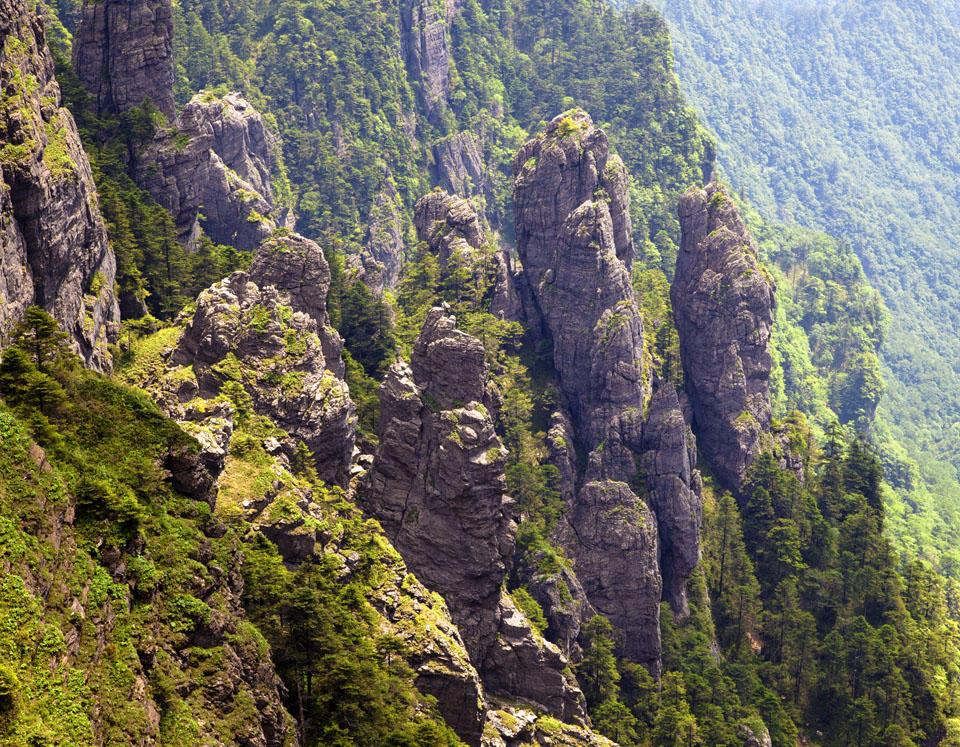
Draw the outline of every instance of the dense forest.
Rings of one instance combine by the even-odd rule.
[[[952,570],[957,539],[952,529],[958,505],[956,430],[957,304],[952,280],[958,268],[948,238],[960,229],[956,198],[958,167],[956,152],[960,125],[949,102],[955,87],[960,34],[955,8],[944,2],[861,2],[841,0],[818,4],[788,0],[736,4],[701,0],[670,0],[660,3],[673,29],[679,72],[687,92],[718,139],[718,160],[724,171],[767,219],[824,230],[851,244],[890,312],[881,359],[887,384],[873,432],[896,495],[889,507],[896,513],[914,517],[896,529],[900,541]],[[778,59],[778,65],[761,64],[766,59]]]
[[[948,38],[868,103],[846,99],[848,119],[822,126],[824,96],[800,98],[771,66],[746,66],[751,54],[788,61],[828,91],[857,89],[905,27],[920,37],[931,20],[851,7],[721,9],[737,19],[715,36],[720,10],[667,4],[678,38],[657,10],[590,0],[470,0],[448,4],[367,0],[135,0],[153,46],[89,30],[117,4],[59,0],[33,9],[3,0],[0,30],[40,14],[23,38],[46,39],[51,53],[6,36],[0,61],[4,90],[0,157],[3,227],[29,225],[17,198],[49,173],[53,207],[70,209],[64,185],[88,165],[96,200],[77,212],[102,221],[113,258],[82,284],[83,324],[112,286],[118,309],[107,365],[96,368],[61,317],[57,294],[38,294],[0,329],[0,745],[226,744],[275,746],[592,745],[603,747],[960,745],[960,506],[951,431],[950,255],[941,241],[955,207],[944,158],[950,117],[937,118],[914,83],[946,88]],[[705,358],[721,361],[727,441],[713,444],[691,340],[694,326],[730,331]],[[47,117],[59,102],[37,79],[53,72],[79,138],[75,150],[47,123],[48,142],[33,166],[17,126]],[[169,86],[150,77],[129,106],[120,106],[124,45],[137,64],[169,45]],[[821,70],[788,38],[834,30],[838,65]],[[696,253],[725,260],[691,280],[693,305],[672,294]],[[97,41],[109,78],[94,85],[83,55]],[[746,107],[730,93],[741,69],[758,97]],[[926,152],[899,152],[900,135],[921,128]],[[758,102],[784,102],[773,127]],[[893,157],[909,174],[897,183],[882,159]],[[724,450],[744,464],[735,479],[723,467]],[[702,198],[704,231],[684,210]],[[25,237],[30,270],[43,266]],[[673,73],[676,44],[685,86]],[[703,109],[713,137],[686,100]]]

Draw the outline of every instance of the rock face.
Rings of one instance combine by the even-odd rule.
[[[387,179],[372,206],[366,239],[360,256],[349,258],[353,259],[365,283],[377,292],[393,289],[398,281],[403,264],[405,242],[404,238],[405,226],[398,195],[391,180]]]
[[[472,132],[460,132],[433,145],[434,164],[434,179],[441,189],[462,197],[488,197],[492,186],[484,162],[483,154],[478,137]]]
[[[115,262],[98,207],[91,169],[71,114],[60,105],[60,94],[41,19],[20,0],[1,0],[0,5],[0,36],[4,41],[0,56],[0,80],[4,93],[0,108],[0,281],[0,345],[30,303],[45,307],[70,335],[75,348],[88,366],[104,370],[112,365],[107,346],[118,334],[119,310],[114,294]]]
[[[575,571],[593,607],[623,632],[620,652],[623,657],[643,664],[655,673],[660,673],[660,640],[659,607],[661,596],[661,578],[658,563],[657,519],[644,501],[635,494],[626,483],[612,480],[590,480],[580,490],[560,534],[561,542],[573,556]]]
[[[543,324],[554,342],[554,364],[570,410],[579,441],[591,452],[606,438],[611,423],[623,413],[635,410],[638,418],[650,386],[643,369],[643,329],[630,284],[629,267],[633,252],[623,163],[615,156],[610,156],[607,138],[580,109],[555,118],[543,134],[527,143],[517,154],[515,196],[518,253],[541,313]]]
[[[342,379],[345,371],[342,356],[343,343],[339,335],[331,325],[326,303],[331,281],[330,270],[322,250],[315,242],[294,232],[273,237],[263,242],[255,254],[248,273],[260,286],[273,286],[287,298],[291,307],[311,317],[317,324],[319,337],[325,358],[325,368]]]
[[[527,143],[517,156],[514,194],[519,256],[538,311],[543,333],[553,340],[554,363],[566,413],[558,413],[549,440],[556,445],[555,461],[567,486],[568,513],[557,536],[574,560],[574,570],[593,607],[623,632],[622,654],[659,672],[659,609],[661,585],[657,518],[632,486],[639,482],[638,464],[643,450],[643,410],[650,393],[649,372],[644,368],[643,327],[630,282],[629,267],[633,253],[624,168],[618,158],[609,154],[607,139],[584,112],[575,109],[554,119],[543,134]]]
[[[277,226],[286,223],[287,215],[275,206],[271,178],[275,167],[276,142],[259,113],[237,93],[219,98],[199,93],[184,108],[173,127],[160,129],[133,165],[135,180],[173,215],[181,240],[188,243],[196,239],[200,227],[213,241],[253,251]]]
[[[641,462],[648,499],[656,515],[659,529],[660,561],[664,597],[677,613],[684,614],[688,611],[686,583],[700,559],[700,530],[702,521],[701,476],[696,467],[696,443],[683,411],[676,389],[669,383],[656,387],[649,406],[643,434],[643,451]]]
[[[566,661],[555,646],[538,638],[522,614],[502,591],[503,576],[512,559],[515,528],[512,499],[505,495],[504,461],[506,453],[494,429],[491,411],[495,404],[487,389],[483,346],[478,340],[456,329],[455,319],[436,307],[429,312],[409,365],[400,361],[391,368],[381,388],[380,446],[359,497],[365,508],[381,522],[385,532],[423,583],[445,596],[469,652],[488,689],[531,701],[564,720],[584,720],[582,694],[563,672]],[[475,744],[480,734],[461,735]]]
[[[426,242],[438,259],[442,271],[454,261],[463,266],[468,266],[476,262],[479,251],[483,248],[486,239],[483,223],[476,210],[467,199],[449,194],[437,188],[420,199],[415,206],[414,222],[418,239]]]
[[[511,256],[503,249],[496,249],[488,237],[488,228],[482,214],[471,201],[436,188],[419,200],[415,206],[414,223],[418,240],[425,242],[437,258],[441,272],[463,272],[476,287],[483,287],[490,303],[490,311],[496,316],[509,320],[523,322],[536,313],[530,310],[533,304],[523,278],[514,267]]]
[[[173,26],[170,0],[84,0],[81,18],[74,45],[74,65],[81,82],[93,93],[98,115],[113,115],[121,113],[149,101],[169,119],[174,118]]]
[[[419,102],[430,121],[436,122],[447,103],[446,99],[450,83],[450,60],[447,33],[447,17],[444,6],[428,0],[405,0],[401,4],[401,42],[408,75],[416,90]]]
[[[483,348],[480,342],[455,328],[454,319],[435,308],[429,315],[415,347],[411,366],[401,362],[391,367],[381,390],[381,442],[363,499],[418,577],[447,598],[472,657],[490,648],[498,629],[497,610],[501,582],[513,550],[515,526],[503,476],[505,451],[494,430],[488,407],[492,404],[485,388]]]
[[[177,399],[188,404],[197,397],[210,398],[240,384],[256,413],[267,417],[293,437],[303,441],[312,453],[319,476],[328,483],[346,485],[354,446],[355,410],[342,375],[341,340],[328,323],[324,303],[329,283],[329,271],[319,246],[300,236],[276,238],[261,245],[249,272],[237,272],[203,292],[197,302],[197,308],[172,354],[171,363],[193,367],[177,383]],[[293,455],[296,446],[292,443],[283,447]],[[181,413],[173,413],[180,420],[190,420]]]
[[[773,282],[760,266],[754,244],[737,210],[720,185],[711,183],[705,190],[693,189],[682,196],[679,207],[682,239],[671,296],[680,342],[680,353],[700,448],[722,485],[739,495],[747,468],[761,448],[761,438],[771,423],[770,386],[771,357],[769,347],[775,302]]]

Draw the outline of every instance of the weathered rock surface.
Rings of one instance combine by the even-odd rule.
[[[44,306],[70,335],[72,343],[87,365],[102,370],[112,366],[107,344],[118,334],[119,310],[114,294],[115,262],[99,210],[90,167],[71,114],[60,106],[60,90],[54,76],[54,67],[40,17],[21,0],[1,0],[0,5],[0,36],[4,41],[0,56],[0,83],[4,92],[0,106],[0,335],[1,345],[28,305]]]
[[[483,349],[480,342],[455,328],[454,319],[435,308],[429,315],[415,347],[411,364],[397,363],[389,371],[381,389],[381,440],[367,486],[360,496],[419,578],[446,597],[474,661],[482,661],[480,653],[488,650],[497,634],[500,585],[513,550],[515,527],[510,500],[505,496],[504,449],[494,430],[488,407],[490,401],[485,390]]]
[[[659,529],[660,561],[664,597],[678,613],[685,614],[688,610],[686,583],[700,559],[701,497],[701,478],[696,466],[696,443],[686,419],[675,387],[667,382],[656,387],[650,403],[643,434],[643,453],[641,462],[648,499],[656,515]]]
[[[765,726],[758,735],[751,728],[745,725],[740,725],[738,730],[740,735],[743,739],[743,747],[772,747],[772,741],[768,731]]]
[[[441,272],[464,271],[478,287],[486,287],[491,313],[500,318],[521,322],[536,314],[532,297],[526,285],[525,279],[515,266],[511,256],[503,249],[496,249],[489,237],[489,228],[482,214],[475,206],[473,200],[450,194],[436,187],[415,204],[414,224],[418,240],[426,242],[430,250],[437,258]]]
[[[374,290],[381,293],[385,290],[392,290],[396,285],[403,265],[405,246],[405,226],[398,195],[391,180],[387,179],[372,206],[367,229],[367,235],[360,256],[354,257],[356,268],[365,283]]]
[[[326,295],[329,272],[318,245],[300,236],[275,238],[261,246],[249,272],[237,272],[203,292],[197,302],[197,308],[171,356],[171,364],[188,368],[176,380],[176,397],[182,402],[217,396],[228,382],[241,385],[251,399],[255,412],[268,418],[294,438],[303,441],[312,452],[319,477],[332,484],[346,485],[354,445],[355,409],[342,376],[341,343],[335,331],[328,326],[324,305],[317,306]],[[296,284],[303,278],[313,278],[321,285],[302,287]],[[182,421],[186,414],[172,413]]]
[[[543,134],[524,145],[516,159],[515,198],[518,252],[541,313],[544,326],[554,342],[554,362],[580,442],[590,452],[607,436],[608,427],[622,412],[633,409],[640,413],[649,388],[642,365],[643,329],[630,284],[629,263],[633,253],[623,165],[616,156],[610,156],[607,138],[580,109],[555,117]]]
[[[661,597],[661,578],[658,563],[657,519],[647,505],[626,483],[609,480],[586,482],[580,490],[560,534],[561,541],[573,555],[575,572],[593,607],[605,616],[624,633],[620,653],[627,658],[644,664],[655,673],[659,673],[660,631],[659,622],[659,604]]]
[[[487,654],[481,669],[486,686],[490,691],[517,696],[535,704],[564,721],[583,726],[585,720],[584,701],[575,680],[563,671],[569,662],[556,646],[535,633],[528,621],[509,596],[501,595],[498,608],[499,626],[496,641]]]
[[[680,342],[680,352],[700,449],[723,486],[739,494],[748,466],[761,448],[761,437],[771,423],[770,385],[771,358],[769,348],[775,301],[773,282],[760,266],[752,240],[736,208],[719,184],[713,183],[703,190],[693,189],[682,196],[679,207],[682,239],[671,296]]]
[[[439,189],[435,189],[417,201],[415,206],[414,221],[418,239],[427,242],[431,250],[438,258],[441,270],[446,269],[452,261],[467,267],[479,260],[479,253],[486,240],[483,222],[470,201],[464,198],[449,194]]]
[[[515,202],[519,256],[539,314],[543,332],[551,339],[563,405],[551,428],[552,460],[560,470],[569,509],[557,535],[574,561],[574,570],[593,607],[623,632],[622,654],[659,672],[659,606],[661,595],[657,518],[631,486],[639,482],[638,465],[643,449],[643,411],[650,394],[650,372],[645,369],[642,324],[630,281],[629,267],[633,254],[625,173],[620,159],[610,155],[607,138],[580,109],[555,117],[544,133],[525,144],[516,158]]]
[[[545,637],[555,643],[569,661],[576,663],[580,661],[582,652],[579,642],[579,636],[583,624],[596,614],[596,610],[591,603],[575,572],[564,564],[554,564],[541,553],[523,557],[523,562],[515,565],[514,571],[516,578],[539,604],[543,611],[547,622]]]
[[[478,137],[473,132],[460,132],[433,145],[435,183],[443,190],[461,197],[488,197],[492,186],[484,162],[483,154]]]
[[[584,720],[582,694],[563,672],[565,661],[557,648],[536,638],[528,622],[501,590],[505,572],[513,557],[515,527],[512,500],[505,494],[504,449],[494,429],[490,411],[494,404],[487,388],[483,346],[478,340],[456,329],[454,318],[438,307],[429,312],[409,365],[400,361],[391,368],[381,388],[380,446],[359,497],[365,508],[381,522],[386,533],[421,581],[445,597],[468,651],[489,689],[530,701],[563,719]]]
[[[275,205],[272,184],[275,162],[276,142],[259,113],[238,94],[233,93],[220,98],[198,93],[183,109],[173,127],[160,129],[132,166],[136,181],[173,215],[181,241],[189,243],[197,238],[200,227],[215,242],[251,251],[288,219],[286,212]]]
[[[342,358],[343,343],[339,335],[331,325],[326,303],[331,281],[330,269],[322,250],[317,243],[294,232],[272,237],[263,242],[255,254],[248,273],[259,286],[273,286],[288,298],[292,308],[309,316],[316,322],[327,369],[340,378],[344,377],[344,366]]]
[[[487,717],[487,725],[481,747],[616,747],[615,743],[579,725],[559,722],[555,719],[545,719],[535,712],[514,703],[496,702]]]
[[[419,102],[430,121],[439,121],[439,116],[446,107],[450,83],[450,57],[447,30],[447,17],[444,6],[428,0],[405,0],[400,4],[401,43],[408,76],[414,86]]]
[[[98,115],[120,114],[148,100],[169,119],[174,118],[173,20],[170,0],[85,0],[74,45],[74,65],[81,82],[93,93]]]

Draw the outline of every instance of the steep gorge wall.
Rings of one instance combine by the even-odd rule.
[[[89,367],[110,369],[111,357],[107,346],[118,334],[119,311],[114,293],[116,265],[99,210],[90,167],[71,114],[60,106],[61,98],[41,18],[19,0],[4,0],[0,5],[0,83],[4,92],[0,104],[0,236],[0,342],[5,338],[30,303],[43,307],[58,320]]]

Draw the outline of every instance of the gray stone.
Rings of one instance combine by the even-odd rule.
[[[481,197],[487,199],[491,196],[492,185],[485,166],[483,154],[478,137],[473,132],[459,132],[434,144],[432,148],[434,159],[434,178],[439,187],[445,191],[463,197]]]
[[[319,476],[329,483],[347,485],[354,446],[356,416],[346,383],[342,379],[341,341],[326,319],[325,298],[329,272],[319,247],[308,239],[295,235],[267,241],[257,254],[249,272],[237,272],[203,292],[170,360],[175,365],[191,365],[200,397],[214,397],[228,380],[241,383],[250,396],[256,412],[269,418],[292,436],[304,442],[312,453]],[[314,278],[320,285],[301,287],[294,281],[300,278]]]
[[[0,82],[5,93],[0,108],[0,119],[6,124],[2,137],[7,152],[0,170],[0,346],[5,342],[27,306],[34,304],[45,308],[69,334],[73,346],[89,367],[107,371],[112,365],[108,345],[119,333],[119,309],[114,293],[116,265],[99,210],[91,169],[71,114],[60,105],[60,90],[54,76],[54,66],[40,17],[18,0],[1,0],[0,7],[0,37],[20,42],[5,44],[0,53]],[[36,86],[25,87],[23,80],[36,80]]]
[[[548,437],[551,461],[560,469],[568,510],[556,537],[573,560],[574,571],[592,606],[621,630],[623,654],[659,673],[659,606],[661,594],[656,517],[630,486],[638,481],[638,463],[642,448],[642,414],[650,392],[650,372],[644,369],[643,327],[630,282],[630,263],[633,257],[626,175],[619,159],[610,155],[607,138],[583,110],[572,110],[553,119],[544,132],[524,145],[516,158],[514,195],[519,258],[539,315],[542,332],[552,340],[554,363],[563,400]]]
[[[679,209],[682,239],[671,296],[680,343],[680,352],[699,446],[721,484],[740,496],[747,468],[762,447],[761,440],[771,423],[770,381],[771,359],[769,346],[775,303],[774,284],[758,261],[755,246],[732,200],[715,182],[703,190],[693,188],[681,197]]]
[[[134,180],[173,216],[181,241],[189,244],[195,241],[201,228],[213,241],[252,251],[279,226],[286,226],[290,217],[286,211],[275,204],[271,181],[275,165],[276,142],[259,113],[237,93],[220,98],[198,93],[183,109],[173,126],[160,129],[133,164]]]
[[[676,613],[683,615],[688,611],[686,583],[700,560],[700,532],[702,517],[701,478],[696,466],[696,442],[684,416],[677,391],[671,383],[667,382],[657,387],[651,400],[644,430],[642,464],[648,499],[657,517],[660,547],[660,565],[663,583],[663,593]]]
[[[513,501],[505,493],[505,450],[494,428],[491,413],[494,401],[489,387],[481,342],[457,329],[455,319],[439,307],[429,311],[409,364],[399,362],[390,368],[381,388],[380,443],[373,463],[358,494],[363,507],[376,518],[418,578],[445,597],[469,653],[489,690],[535,703],[558,717],[585,720],[582,694],[562,672],[566,661],[557,648],[537,639],[529,623],[502,592],[505,573],[512,561],[515,529]]]
[[[440,122],[442,113],[446,108],[450,82],[450,59],[447,29],[447,17],[443,8],[428,0],[405,0],[400,4],[401,43],[408,75],[417,93],[418,101],[429,119],[436,124]]]
[[[173,59],[173,26],[170,0],[84,0],[80,23],[73,45],[74,65],[79,79],[93,95],[97,112],[100,116],[120,114],[149,101],[169,119],[173,119],[175,112],[173,93],[174,78]]]
[[[386,290],[392,290],[399,279],[404,260],[405,246],[404,235],[405,231],[404,220],[398,195],[391,179],[387,178],[371,208],[371,216],[368,223],[367,234],[360,256],[355,259],[362,278],[370,288],[380,293]]]

